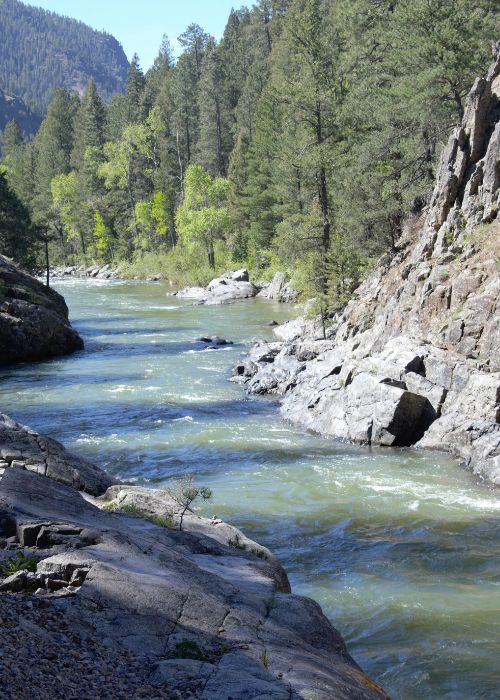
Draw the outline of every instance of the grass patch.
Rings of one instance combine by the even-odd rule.
[[[246,550],[246,546],[245,544],[241,542],[240,536],[237,533],[234,538],[232,538],[228,539],[227,544],[232,547],[241,550]]]
[[[269,660],[269,655],[267,649],[268,648],[264,648],[261,653],[260,655],[260,659],[263,665],[266,669],[269,668],[270,658]]]
[[[19,571],[26,570],[35,573],[38,562],[38,558],[31,556],[26,556],[20,552],[14,557],[12,557],[2,569],[2,575],[5,577],[9,576]]]
[[[257,557],[263,560],[268,560],[268,555],[262,550],[260,550],[253,548],[249,551]]]
[[[170,529],[174,529],[174,520],[172,512],[168,512],[163,516],[155,515],[151,514],[137,506],[131,504],[119,505],[115,503],[107,503],[102,506],[102,509],[110,512],[142,518],[147,520],[158,526]]]
[[[185,640],[176,644],[174,650],[167,655],[167,658],[172,658],[191,659],[201,661],[207,661],[209,657],[205,651],[200,647],[198,643],[192,640]]]

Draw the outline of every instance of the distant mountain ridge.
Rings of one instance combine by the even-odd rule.
[[[17,0],[0,0],[0,87],[6,94],[19,97],[38,118],[44,115],[54,90],[59,87],[81,92],[92,76],[101,95],[105,100],[124,89],[129,63],[121,45],[113,36],[93,29],[81,22],[39,8],[28,6]],[[0,121],[3,114],[3,105],[0,114]]]

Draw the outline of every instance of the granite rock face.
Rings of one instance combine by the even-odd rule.
[[[127,653],[143,663],[141,685],[147,684],[146,697],[182,697],[203,700],[236,700],[264,698],[275,700],[379,700],[388,696],[352,661],[338,632],[332,627],[314,601],[289,593],[286,578],[278,564],[254,553],[255,543],[245,539],[246,548],[230,546],[211,534],[219,527],[210,523],[196,523],[200,529],[180,532],[139,517],[101,510],[70,487],[26,470],[6,469],[0,484],[0,542],[9,542],[9,553],[16,549],[37,558],[36,571],[21,573],[7,583],[10,593],[0,593],[0,603],[5,595],[28,596],[34,585],[40,585],[34,595],[48,602],[70,600],[64,611],[64,620],[74,639],[104,639],[107,658],[121,658]],[[144,493],[119,486],[109,494],[114,500],[132,498],[156,512],[161,506],[161,494],[155,493],[148,502]],[[78,653],[66,666],[62,686],[82,662]],[[23,645],[38,635],[38,629],[28,622],[24,626]],[[35,682],[38,673],[36,663],[29,681]]]
[[[250,355],[250,364],[236,366],[234,380],[246,384],[250,392],[280,395],[282,415],[294,423],[321,434],[373,445],[414,445],[453,452],[481,476],[500,483],[500,215],[500,42],[487,77],[476,80],[468,98],[462,124],[456,128],[442,154],[434,192],[423,215],[408,221],[394,257],[384,256],[375,271],[358,289],[344,311],[333,318],[325,340],[317,323],[299,318],[275,329],[276,343],[261,345]]]
[[[71,326],[68,319],[68,310],[63,298],[55,291],[47,287],[19,268],[6,257],[0,255],[0,366],[20,362],[38,360],[70,353],[83,348],[83,342],[79,335]]]
[[[284,272],[277,272],[270,283],[267,285],[259,292],[258,296],[268,299],[285,303],[292,303],[296,301],[298,297],[298,291],[293,288],[286,282],[286,278]]]
[[[74,488],[95,496],[103,494],[114,482],[112,478],[93,464],[69,452],[58,442],[14,421],[6,415],[0,414],[0,479],[6,470],[11,468],[25,470],[43,475]]]

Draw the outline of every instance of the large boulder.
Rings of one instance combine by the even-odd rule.
[[[12,261],[0,255],[0,365],[37,360],[70,353],[83,348],[83,340],[71,326],[68,319],[68,310],[62,296],[52,289],[47,287],[15,265]]]
[[[221,276],[210,281],[206,288],[200,287],[188,287],[172,294],[179,298],[191,299],[202,304],[211,305],[216,305],[223,304],[255,297],[259,291],[258,287],[249,281],[249,274],[247,269],[243,269],[232,272],[228,272]]]
[[[296,301],[298,296],[298,291],[292,288],[286,281],[286,275],[282,272],[277,272],[274,276],[271,282],[267,285],[259,292],[258,296],[268,299],[288,303],[292,303]]]

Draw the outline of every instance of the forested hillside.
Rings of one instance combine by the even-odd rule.
[[[136,57],[129,70],[125,95],[116,95],[106,108],[91,81],[80,100],[58,89],[34,143],[24,143],[14,124],[7,129],[5,166],[11,186],[52,241],[52,256],[62,263],[76,260],[127,261],[136,272],[161,273],[178,281],[203,282],[217,270],[245,263],[260,277],[283,268],[304,293],[317,298],[322,307],[333,308],[343,304],[378,255],[394,252],[407,212],[423,209],[430,195],[438,155],[452,127],[462,119],[465,97],[477,75],[482,74],[490,61],[492,40],[500,36],[497,0],[261,0],[251,9],[232,11],[220,44],[193,23],[180,38],[184,51],[176,62],[165,39],[153,68],[144,76]]]
[[[41,118],[31,112],[31,111],[20,98],[6,94],[0,87],[0,132],[2,132],[8,122],[14,120],[18,123],[24,133],[29,136],[33,136],[37,131],[41,122]]]
[[[120,44],[111,36],[94,30],[82,23],[38,8],[25,5],[17,0],[0,0],[0,88],[22,99],[29,108],[40,116],[44,115],[55,89],[61,87],[82,92],[90,77],[94,78],[101,95],[106,98],[123,89],[128,65],[127,59]]]

